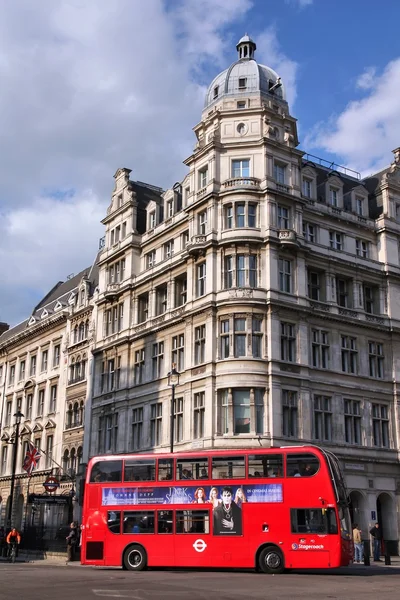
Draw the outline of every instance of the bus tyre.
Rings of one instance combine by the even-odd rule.
[[[284,558],[282,553],[278,547],[272,546],[267,546],[260,552],[258,560],[258,565],[260,570],[264,573],[275,574],[281,574],[284,570]]]
[[[141,571],[145,569],[147,565],[147,556],[146,552],[142,546],[138,545],[132,545],[127,548],[124,553],[123,561],[123,565],[126,570],[137,571]]]

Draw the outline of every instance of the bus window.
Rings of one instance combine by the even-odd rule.
[[[287,477],[299,477],[312,476],[316,474],[319,470],[320,464],[318,457],[310,453],[304,453],[300,454],[288,454],[287,456],[286,473]]]
[[[171,480],[173,479],[173,459],[159,459],[158,462],[158,481],[162,481]]]
[[[283,456],[280,454],[259,454],[255,455],[249,455],[248,460],[248,477],[265,478],[270,478],[283,477]]]
[[[157,513],[157,532],[160,534],[173,534],[173,511],[169,511],[159,510]]]
[[[176,534],[185,533],[208,534],[210,530],[209,527],[209,514],[208,510],[202,510],[180,510],[176,511]]]
[[[123,529],[123,533],[144,534],[154,533],[154,511],[124,511]]]
[[[109,511],[107,515],[107,525],[109,530],[113,533],[118,534],[120,533],[120,528],[121,514],[118,510],[118,512],[114,511]]]
[[[124,481],[155,481],[155,459],[147,459],[143,460],[135,459],[131,459],[129,460],[125,460],[124,477]]]
[[[219,457],[212,457],[212,479],[220,479],[245,478],[245,460],[244,456],[228,457],[223,456]]]
[[[208,475],[208,459],[203,457],[199,458],[183,459],[176,459],[176,480],[184,480],[191,479],[195,480],[200,479],[207,479]]]
[[[111,482],[122,482],[122,460],[115,460],[113,461],[100,461],[94,464],[90,476],[90,483]]]
[[[352,535],[352,530],[351,526],[350,515],[348,507],[339,506],[338,509],[339,513],[340,527],[341,537],[345,539],[351,539]]]
[[[307,509],[291,509],[291,529],[292,533],[306,533],[329,534],[337,534],[338,532],[335,510],[331,508],[326,509],[316,508],[311,508]]]

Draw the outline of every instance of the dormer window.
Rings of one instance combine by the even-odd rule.
[[[239,90],[243,90],[246,89],[247,85],[247,78],[239,78]]]
[[[219,86],[215,86],[213,92],[213,97],[214,99],[218,98],[219,92]]]
[[[167,211],[166,209],[167,214],[167,218],[171,218],[173,215],[173,201],[171,200],[167,202]]]
[[[303,180],[303,196],[307,198],[311,198],[312,194],[312,180],[305,178]]]
[[[149,225],[150,229],[153,229],[156,225],[156,215],[155,211],[152,211],[149,215]]]
[[[332,207],[338,207],[338,200],[339,190],[336,188],[330,187],[329,190],[329,202]]]
[[[363,216],[364,212],[364,198],[359,196],[356,196],[356,214],[359,216]]]

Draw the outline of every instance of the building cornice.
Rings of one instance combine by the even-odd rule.
[[[66,323],[68,316],[64,311],[51,316],[43,322],[41,321],[33,325],[29,326],[21,332],[10,338],[1,344],[0,345],[0,356],[9,354],[9,350],[13,349],[24,342],[43,335],[43,333],[47,332],[63,323]]]

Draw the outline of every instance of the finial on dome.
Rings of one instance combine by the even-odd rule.
[[[239,60],[245,59],[249,60],[254,58],[254,53],[256,49],[256,45],[254,41],[249,37],[247,32],[239,41],[236,47],[238,52],[238,56]]]

